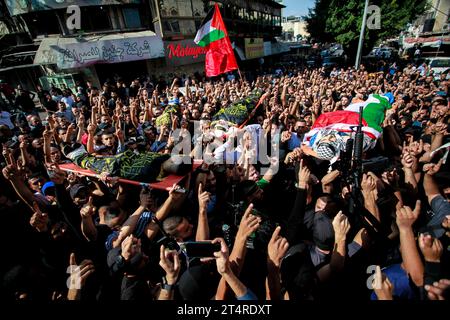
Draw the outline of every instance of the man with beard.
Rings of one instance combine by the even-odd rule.
[[[294,131],[295,132],[289,132],[287,131],[283,132],[282,137],[282,142],[286,142],[287,143],[286,147],[288,151],[292,151],[296,148],[300,147],[304,137],[304,134],[309,131],[309,129],[304,119],[300,118],[299,120],[295,122]]]

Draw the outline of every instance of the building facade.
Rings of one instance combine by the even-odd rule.
[[[187,74],[204,71],[205,50],[193,42],[197,30],[210,8],[217,2],[220,8],[240,65],[249,65],[263,57],[268,57],[284,51],[274,38],[281,35],[281,4],[271,0],[221,0],[217,1],[195,0],[48,0],[0,0],[0,48],[6,48],[0,51],[0,78],[6,78],[14,84],[23,83],[25,78],[27,87],[31,84],[56,85],[64,84],[73,88],[77,79],[92,80],[98,87],[107,80],[113,80],[119,76],[127,82],[141,76],[150,75],[157,77]]]
[[[287,41],[298,41],[306,38],[310,36],[306,29],[307,25],[305,21],[301,17],[297,17],[291,16],[293,17],[283,17],[282,23],[283,39]]]
[[[420,47],[422,52],[423,56],[441,56],[443,55],[448,56],[450,51],[450,1],[446,0],[428,0],[427,4],[428,8],[426,12],[417,18],[415,22],[411,24],[407,31],[400,37],[402,48],[411,55],[415,48]]]

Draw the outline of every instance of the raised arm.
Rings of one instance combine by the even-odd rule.
[[[88,153],[91,154],[95,153],[94,144],[94,138],[97,127],[97,125],[93,123],[92,123],[90,124],[89,124],[87,129],[88,133],[87,150]]]
[[[10,182],[14,189],[16,193],[22,200],[26,204],[31,208],[33,208],[33,203],[35,200],[34,194],[32,192],[26,185],[21,174],[18,169],[17,164],[12,154],[8,150],[4,150],[3,154],[5,158],[7,165],[2,171],[4,176],[6,180],[10,181]]]
[[[423,285],[424,268],[418,250],[412,226],[417,219],[419,215],[421,207],[420,201],[417,201],[414,211],[409,207],[405,206],[397,211],[397,216],[396,220],[400,234],[400,249],[403,262],[403,267],[411,278],[415,285],[419,287]]]
[[[97,238],[98,233],[96,228],[92,217],[96,213],[96,209],[93,205],[93,198],[94,197],[90,196],[87,204],[82,207],[80,211],[81,219],[81,229],[82,233],[86,240],[91,241],[95,241]]]
[[[225,239],[217,238],[212,241],[214,243],[220,243],[221,247],[220,251],[214,253],[216,260],[217,269],[219,273],[225,280],[227,284],[228,284],[238,300],[256,300],[256,296],[252,293],[247,288],[236,276],[233,272],[230,265],[228,248],[224,240]]]
[[[441,195],[438,185],[436,184],[434,180],[433,175],[439,171],[441,166],[443,162],[442,158],[437,164],[430,163],[425,165],[424,165],[423,169],[426,173],[425,174],[423,183],[426,196],[430,205],[435,197]]]
[[[299,171],[299,179],[295,201],[292,210],[288,219],[287,238],[290,244],[293,245],[298,244],[301,240],[301,235],[304,230],[304,219],[306,203],[308,182],[310,175],[310,171],[307,167],[302,165],[302,159]]]
[[[229,258],[230,263],[233,271],[238,277],[243,267],[246,254],[247,250],[246,245],[248,237],[260,227],[261,218],[252,214],[253,204],[250,204],[247,208],[241,220],[235,239],[232,251]],[[218,289],[216,295],[216,300],[225,300],[229,289],[226,282],[224,278],[222,278],[219,284]]]
[[[185,195],[179,192],[180,186],[174,184],[169,191],[169,195],[164,203],[157,211],[155,215],[158,221],[162,221],[167,218],[167,217],[177,204],[179,204],[183,199]],[[152,220],[147,226],[146,231],[145,230],[147,236],[150,240],[154,238],[158,232],[159,228],[157,224]]]
[[[286,239],[280,236],[281,227],[278,226],[273,233],[272,237],[268,245],[267,267],[266,290],[266,300],[282,300],[281,291],[281,278],[280,273],[281,261],[284,256],[289,248],[289,244]]]
[[[133,233],[135,229],[141,215],[146,210],[148,205],[151,201],[151,195],[147,190],[143,189],[140,194],[140,204],[139,206],[132,215],[130,215],[123,225],[116,240],[112,243],[114,248],[120,246],[123,240]]]
[[[209,229],[207,211],[207,207],[210,200],[210,196],[209,192],[203,190],[203,184],[200,182],[198,190],[198,201],[199,205],[198,222],[196,236],[196,241],[200,241],[209,240]]]
[[[324,282],[328,280],[337,273],[343,271],[346,255],[346,237],[350,229],[350,225],[347,217],[340,212],[335,216],[332,223],[335,235],[335,241],[332,254],[330,263],[318,270],[317,275],[320,281]]]

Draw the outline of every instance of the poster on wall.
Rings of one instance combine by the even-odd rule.
[[[245,55],[247,59],[252,59],[262,57],[264,56],[264,43],[262,38],[245,38]]]

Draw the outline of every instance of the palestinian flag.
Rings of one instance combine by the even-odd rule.
[[[332,130],[340,132],[352,133],[352,127],[359,126],[359,114],[360,106],[363,106],[363,123],[362,132],[369,138],[375,140],[381,136],[382,128],[381,126],[384,120],[386,110],[390,108],[391,106],[387,97],[379,95],[373,94],[364,102],[358,102],[350,105],[344,110],[325,113],[319,116],[314,123],[310,131],[305,135],[304,142],[308,142],[312,145],[318,133],[325,130]]]
[[[206,74],[209,77],[213,77],[239,68],[238,67],[230,41],[217,3],[210,11],[203,21],[195,37],[194,42],[201,47],[206,47],[207,49],[205,64]]]

